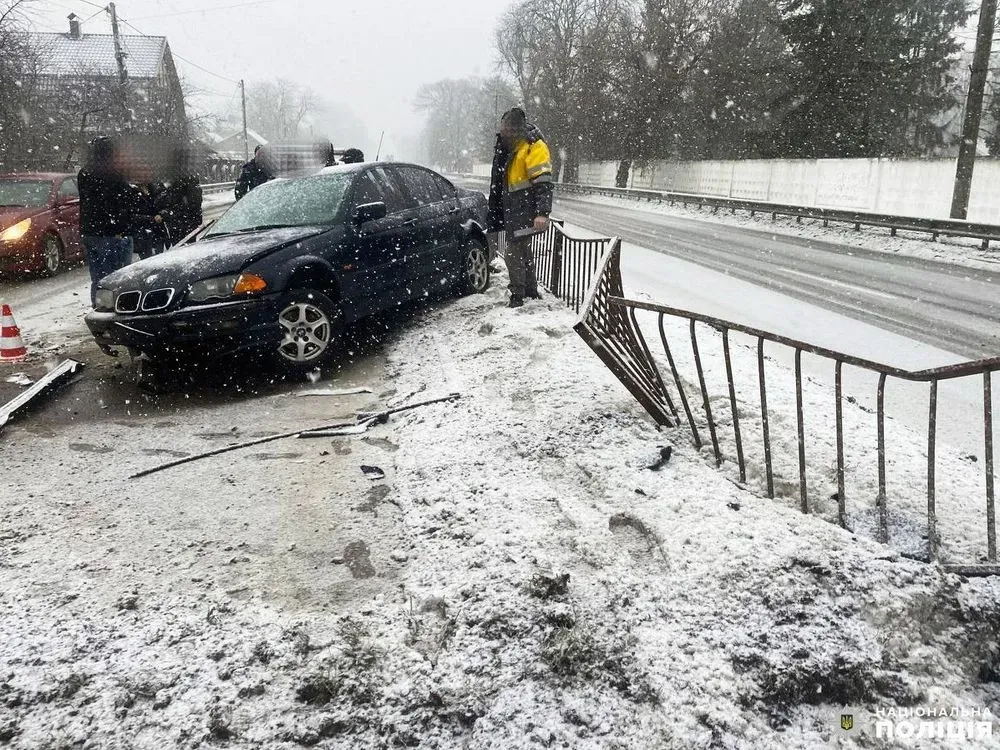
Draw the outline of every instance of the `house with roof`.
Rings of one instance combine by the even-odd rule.
[[[61,112],[70,109],[81,136],[127,132],[152,135],[187,136],[187,124],[183,93],[168,40],[161,36],[119,35],[121,58],[119,59],[113,34],[84,34],[78,17],[71,13],[67,33],[38,32],[30,34],[30,44],[33,52],[34,78],[39,95],[56,103]]]

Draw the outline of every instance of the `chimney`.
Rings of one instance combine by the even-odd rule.
[[[81,39],[81,27],[79,19],[74,12],[68,16],[70,26],[70,30],[69,34],[72,39]]]

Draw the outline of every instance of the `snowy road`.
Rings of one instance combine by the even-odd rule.
[[[571,223],[622,237],[624,241],[661,252],[894,332],[966,358],[982,358],[1000,353],[1000,273],[881,253],[832,243],[700,221],[578,199],[558,198],[554,212]]]

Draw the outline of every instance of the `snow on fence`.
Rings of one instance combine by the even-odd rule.
[[[745,488],[759,487],[770,497],[796,497],[801,512],[818,514],[858,534],[868,534],[914,558],[941,562],[954,571],[970,575],[998,575],[994,478],[992,374],[1000,369],[1000,357],[919,371],[909,371],[698,313],[624,298],[620,269],[620,244],[610,241],[574,328],[659,425],[689,428],[695,447],[709,449],[721,469],[729,458],[728,468]],[[971,377],[982,380],[983,423],[968,429],[981,430],[985,448],[985,477],[949,448],[936,443],[939,385]],[[893,423],[894,441],[887,441],[885,398],[887,381],[928,385],[928,429],[924,436]],[[856,400],[843,394],[844,366],[870,373],[877,378],[875,420]],[[832,362],[835,373],[835,391],[803,377],[803,354]],[[786,368],[777,368],[767,353],[794,352],[794,383]],[[655,357],[646,343],[649,330],[663,347]],[[716,356],[705,356],[706,335],[710,334]],[[939,461],[948,468],[943,477],[936,474]],[[938,499],[939,486],[948,490],[944,503]],[[724,395],[712,394],[711,383]]]
[[[633,166],[623,187],[803,206],[860,211],[890,215],[942,219],[949,217],[956,166],[955,159],[858,159],[703,161],[695,162],[659,161]],[[975,168],[968,218],[975,222],[1000,224],[1000,159],[980,158]],[[580,164],[577,182],[582,185],[616,187],[619,162],[595,162]],[[474,175],[489,177],[489,164],[474,166]]]

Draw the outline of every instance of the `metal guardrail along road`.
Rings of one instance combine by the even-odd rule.
[[[909,231],[929,234],[934,241],[941,236],[963,237],[981,240],[983,249],[988,249],[990,241],[1000,241],[1000,226],[952,219],[935,219],[775,203],[674,192],[586,185],[560,182],[555,184],[556,191],[568,194],[591,195],[626,198],[649,202],[689,205],[712,208],[714,213],[721,209],[749,212],[752,216],[758,213],[771,214],[773,220],[780,216],[795,217],[799,222],[804,218],[822,220],[825,227],[831,222],[851,224],[858,230],[863,226],[887,228],[894,237],[898,231]],[[462,176],[463,180],[488,183],[488,179],[476,176]]]

